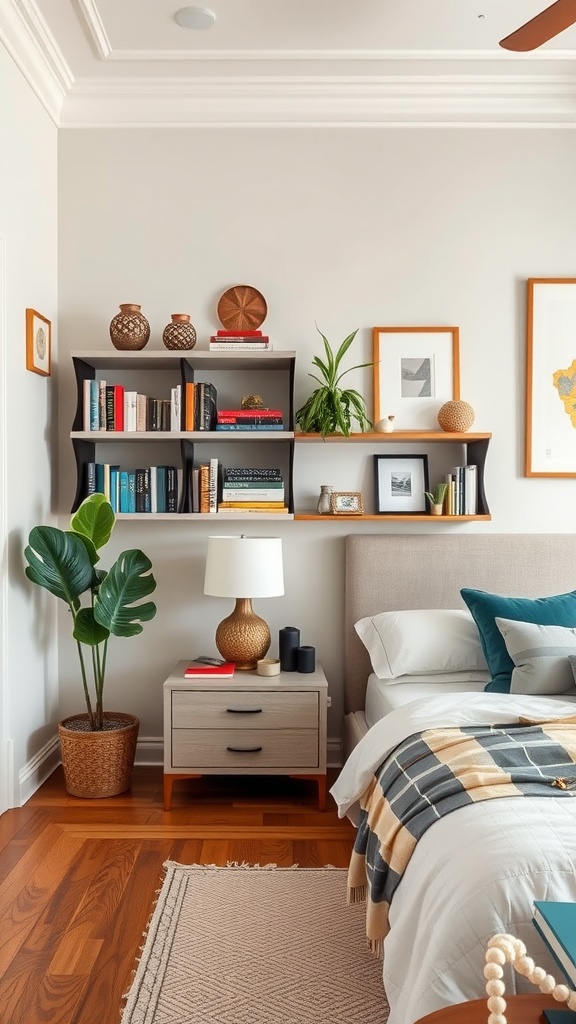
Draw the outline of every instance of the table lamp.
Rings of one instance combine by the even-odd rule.
[[[204,593],[211,596],[235,598],[234,611],[220,623],[216,632],[216,646],[223,659],[235,662],[237,669],[255,669],[257,661],[265,656],[270,646],[271,636],[267,623],[252,610],[251,598],[280,596],[284,594],[282,550],[281,537],[212,536],[209,537],[205,572]]]

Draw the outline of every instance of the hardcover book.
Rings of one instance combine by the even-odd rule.
[[[542,1016],[546,1024],[576,1024],[576,1013],[566,1009],[555,1009],[544,1009],[542,1012]]]
[[[232,678],[235,670],[235,662],[226,662],[216,659],[199,657],[188,664],[184,673],[184,678],[198,678],[217,679]]]
[[[533,912],[533,922],[572,987],[576,989],[576,903],[572,902],[540,901],[534,901]]]

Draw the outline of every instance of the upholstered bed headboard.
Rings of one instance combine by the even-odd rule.
[[[387,610],[464,607],[459,588],[469,587],[506,595],[536,597],[576,590],[576,534],[512,534],[508,535],[472,534],[457,536],[446,533],[439,535],[351,535],[346,538],[345,617],[345,712],[363,711],[366,682],[371,669],[368,656],[354,629],[354,623],[364,616]]]

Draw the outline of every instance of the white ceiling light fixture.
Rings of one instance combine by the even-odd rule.
[[[208,8],[196,6],[187,6],[180,9],[175,13],[174,18],[178,25],[184,28],[194,30],[206,30],[211,28],[214,24],[216,20],[216,14]]]

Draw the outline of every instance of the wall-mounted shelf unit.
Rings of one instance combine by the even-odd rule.
[[[114,463],[131,470],[138,466],[174,464],[180,470],[181,484],[177,512],[117,513],[120,519],[203,519],[279,520],[293,518],[294,407],[293,402],[295,353],[286,351],[213,352],[193,349],[184,351],[111,351],[73,351],[72,356],[77,385],[77,407],[70,435],[76,460],[77,479],[72,511],[76,510],[87,493],[87,467],[90,462]],[[262,394],[266,404],[281,408],[286,429],[277,431],[153,430],[132,431],[86,430],[84,419],[84,381],[102,380],[157,397],[169,398],[171,387],[181,383],[183,407],[186,383],[210,381],[216,386],[219,408],[238,408],[243,394]],[[222,466],[280,467],[285,483],[285,497],[289,513],[256,513],[224,511],[213,513],[192,512],[191,477],[192,467],[216,457]]]
[[[491,517],[485,493],[484,482],[484,469],[491,433],[469,432],[417,431],[395,431],[388,433],[371,432],[361,433],[354,433],[347,437],[337,434],[324,436],[314,433],[295,433],[295,444],[323,444],[368,445],[373,448],[382,445],[422,444],[426,446],[438,444],[463,446],[464,465],[477,465],[477,475],[478,514],[473,515],[453,515],[366,513],[359,515],[329,515],[310,512],[297,512],[294,517],[296,520],[347,521],[374,520],[381,521],[449,523],[455,525],[471,521],[490,521]]]

